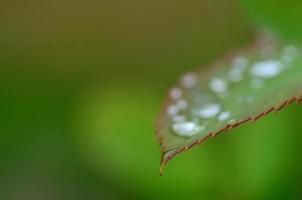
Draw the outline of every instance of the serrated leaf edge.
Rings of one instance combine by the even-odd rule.
[[[164,144],[163,146],[163,141],[162,137],[159,133],[159,123],[156,123],[156,132],[160,145],[161,156],[159,172],[161,176],[164,168],[169,161],[176,155],[186,151],[195,146],[200,144],[207,139],[211,137],[215,137],[221,133],[234,128],[245,123],[250,122],[254,122],[272,112],[277,112],[281,110],[283,108],[295,102],[296,104],[300,104],[302,101],[302,93],[292,97],[286,99],[280,103],[269,108],[264,111],[246,118],[235,123],[231,125],[227,124],[217,131],[211,132],[205,135],[205,136],[189,145],[183,147],[179,149],[177,149],[166,151]]]

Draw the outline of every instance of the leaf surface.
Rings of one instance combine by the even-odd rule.
[[[278,111],[285,106],[293,102],[300,103],[302,98],[302,51],[301,46],[278,41],[269,34],[263,34],[247,49],[231,52],[222,59],[215,62],[208,67],[204,68],[197,72],[190,72],[183,76],[177,85],[170,90],[156,125],[159,140],[162,154],[160,172],[161,173],[165,164],[177,154],[182,152],[200,143],[209,137],[213,137],[222,132],[249,121],[255,121],[261,117],[273,111]]]

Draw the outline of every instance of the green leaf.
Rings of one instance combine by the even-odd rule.
[[[300,103],[302,99],[302,51],[301,46],[278,41],[270,34],[266,33],[257,39],[252,46],[243,50],[235,51],[230,52],[226,57],[215,62],[207,68],[204,68],[198,72],[192,72],[188,73],[181,78],[178,85],[172,88],[169,92],[160,116],[157,122],[157,135],[160,141],[162,157],[160,171],[161,173],[165,164],[176,155],[200,143],[210,137],[213,137],[222,132],[233,128],[239,125],[249,121],[253,122],[273,111],[278,111],[285,106],[293,102]]]

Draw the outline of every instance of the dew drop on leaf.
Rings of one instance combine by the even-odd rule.
[[[181,110],[183,110],[187,108],[187,102],[184,100],[182,99],[176,102],[176,106]]]
[[[233,126],[237,123],[235,119],[232,119],[228,121],[227,124],[227,125],[232,126]]]
[[[246,69],[248,64],[248,60],[244,57],[242,56],[240,56],[235,58],[232,64],[232,66],[227,75],[228,76],[228,80],[232,82],[237,82],[241,81],[244,77],[244,72]]]
[[[209,86],[213,92],[218,93],[222,93],[227,92],[227,82],[222,79],[216,78],[212,78],[214,79],[210,80]]]
[[[169,116],[173,116],[177,114],[178,114],[179,110],[179,108],[175,105],[169,105],[167,108],[167,113]]]
[[[272,60],[268,60],[270,61],[263,61],[255,63],[252,67],[250,72],[252,76],[262,78],[271,78],[275,76],[276,76],[281,73],[282,67],[281,63],[278,61]]]
[[[222,112],[218,115],[217,119],[220,121],[224,121],[228,119],[230,116],[230,112],[226,111],[223,112]]]
[[[195,135],[199,132],[205,129],[205,127],[197,125],[196,123],[192,122],[178,122],[180,123],[175,123],[172,125],[172,129],[175,134],[179,136],[186,137],[190,137]]]
[[[201,107],[202,108],[197,109],[194,111],[196,116],[198,116],[202,118],[211,118],[216,116],[220,111],[221,107],[220,105],[216,103],[211,103],[213,104],[209,104]]]
[[[298,49],[294,46],[293,45],[289,45],[285,47],[283,51],[283,53],[281,58],[286,64],[290,64],[298,55],[299,53]]]
[[[170,97],[175,100],[176,100],[182,97],[182,90],[180,89],[181,88],[175,87],[171,89],[170,92]]]
[[[196,73],[192,72],[189,73],[185,75],[184,76],[181,81],[181,86],[188,89],[189,88],[193,87],[197,82],[198,78]]]

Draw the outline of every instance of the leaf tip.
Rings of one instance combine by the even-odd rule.
[[[171,160],[178,152],[178,150],[176,149],[171,149],[173,150],[169,150],[161,153],[161,158],[159,172],[160,176],[162,176],[163,172],[164,169],[169,160]]]
[[[165,164],[163,161],[161,161],[159,169],[159,176],[162,176],[163,175],[163,171]]]

